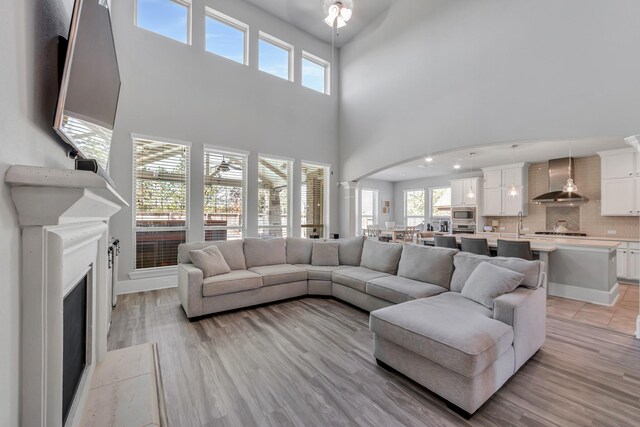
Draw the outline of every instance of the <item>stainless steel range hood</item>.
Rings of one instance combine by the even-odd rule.
[[[574,158],[563,158],[559,159],[554,159],[549,161],[549,192],[536,197],[533,200],[534,203],[554,206],[572,206],[584,203],[588,201],[588,199],[575,192],[564,192],[563,189],[569,178],[573,179],[574,162]]]

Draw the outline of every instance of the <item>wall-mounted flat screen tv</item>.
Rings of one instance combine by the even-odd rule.
[[[59,96],[54,122],[54,128],[59,135],[78,152],[82,158],[95,159],[103,171],[107,170],[121,82],[119,72],[111,23],[109,7],[107,0],[75,0],[73,11]]]

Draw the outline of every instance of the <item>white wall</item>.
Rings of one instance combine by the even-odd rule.
[[[52,130],[52,125],[57,95],[57,35],[68,33],[71,0],[51,0],[42,2],[24,1],[15,2],[7,1],[0,2],[0,88],[0,178],[4,178],[5,172],[10,165],[17,164],[69,168],[74,164],[66,158],[65,150]],[[0,270],[2,277],[0,284],[0,427],[19,426],[19,399],[20,293],[20,232],[9,186],[2,181],[0,188]]]
[[[188,141],[192,143],[192,182],[191,201],[194,208],[202,207],[202,160],[203,143],[251,151],[248,193],[248,235],[257,235],[257,154],[262,153],[295,158],[293,218],[293,231],[299,233],[300,219],[299,161],[306,160],[330,164],[337,170],[338,159],[337,136],[337,67],[333,67],[332,96],[327,96],[301,86],[299,63],[302,49],[331,61],[331,47],[248,3],[229,0],[193,0],[193,45],[186,45],[136,27],[134,23],[135,1],[113,2],[113,26],[122,82],[122,89],[116,122],[110,172],[118,191],[128,201],[132,202],[132,152],[131,133]],[[204,51],[204,10],[205,4],[250,25],[249,66],[244,66]],[[257,34],[260,29],[295,46],[295,84],[257,70]],[[121,239],[120,279],[126,279],[133,266],[132,209],[124,209],[113,218],[111,234]],[[337,175],[333,175],[330,191],[332,211],[330,232],[338,232],[338,206]],[[192,209],[190,240],[203,240],[203,220],[197,209]]]
[[[640,4],[637,0],[536,0],[396,0],[385,15],[341,49],[340,158],[342,180],[353,180],[406,159],[450,149],[490,143],[548,138],[622,137],[638,132],[640,56],[633,54],[640,45],[640,33],[637,28]]]

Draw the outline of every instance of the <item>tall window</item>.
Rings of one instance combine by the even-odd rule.
[[[430,212],[431,218],[438,219],[438,218],[447,219],[451,217],[451,187],[441,187],[437,188],[430,188]]]
[[[378,212],[377,206],[378,204],[378,190],[372,190],[362,189],[361,192],[360,208],[361,210],[361,229],[363,234],[365,234],[368,225],[372,225],[377,224],[378,220],[377,214]]]
[[[416,226],[425,222],[425,193],[424,189],[417,189],[415,190],[405,190],[404,193],[405,223],[406,226]]]
[[[329,63],[315,56],[303,51],[302,56],[302,85],[306,87],[322,93],[329,94]]]
[[[287,80],[293,81],[293,46],[287,43],[260,31],[259,36],[259,70]]]
[[[243,64],[248,65],[247,45],[248,41],[247,35],[249,27],[245,24],[219,12],[207,7],[206,12],[206,50],[215,54],[237,62]]]
[[[302,164],[301,205],[301,212],[302,216],[301,220],[302,228],[301,233],[302,237],[308,237],[311,235],[316,235],[320,237],[325,237],[328,230],[326,228],[326,209],[328,205],[328,192],[329,168],[325,166],[303,163]]]
[[[190,43],[190,0],[137,0],[136,23],[137,26],[184,43]]]
[[[188,203],[190,147],[180,144],[142,139],[134,139],[135,219],[136,251],[135,265],[137,269],[162,267],[176,265],[178,244],[185,242],[188,228]]]
[[[258,194],[259,198],[258,203],[258,233],[260,237],[288,237],[291,233],[290,225],[291,187],[291,181],[292,161],[274,158],[264,157],[260,156],[258,160]]]
[[[243,154],[231,153],[205,148],[204,153],[204,216],[205,240],[210,241],[241,239],[245,235],[246,222],[245,218],[246,194],[246,172],[247,156]]]

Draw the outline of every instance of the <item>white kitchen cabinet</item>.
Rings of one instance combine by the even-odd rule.
[[[619,247],[616,254],[617,266],[617,277],[624,278],[627,276],[627,255],[628,251],[625,243],[623,247]]]
[[[479,203],[480,195],[477,193],[481,183],[481,178],[469,178],[467,179],[451,180],[451,203],[452,207],[477,207]],[[470,188],[474,196],[470,198],[469,192]]]
[[[636,153],[627,149],[622,150],[616,150],[609,152],[601,153],[601,179],[607,179],[626,178],[636,176]]]
[[[484,188],[498,188],[502,187],[502,169],[494,169],[492,170],[486,170],[484,173]]]
[[[616,179],[603,179],[601,182],[601,215],[606,216],[624,216],[637,215],[640,210],[638,207],[637,186],[638,178],[618,178]]]
[[[627,259],[627,278],[630,279],[636,280],[640,279],[640,249],[629,249]]]
[[[483,216],[517,216],[520,211],[526,216],[528,212],[528,164],[514,164],[487,168],[483,168],[484,176],[484,181]],[[515,186],[518,192],[517,196],[509,196],[508,193],[511,186]]]
[[[622,149],[597,153],[601,156],[601,215],[606,216],[636,216],[640,215],[640,154],[633,149]]]

